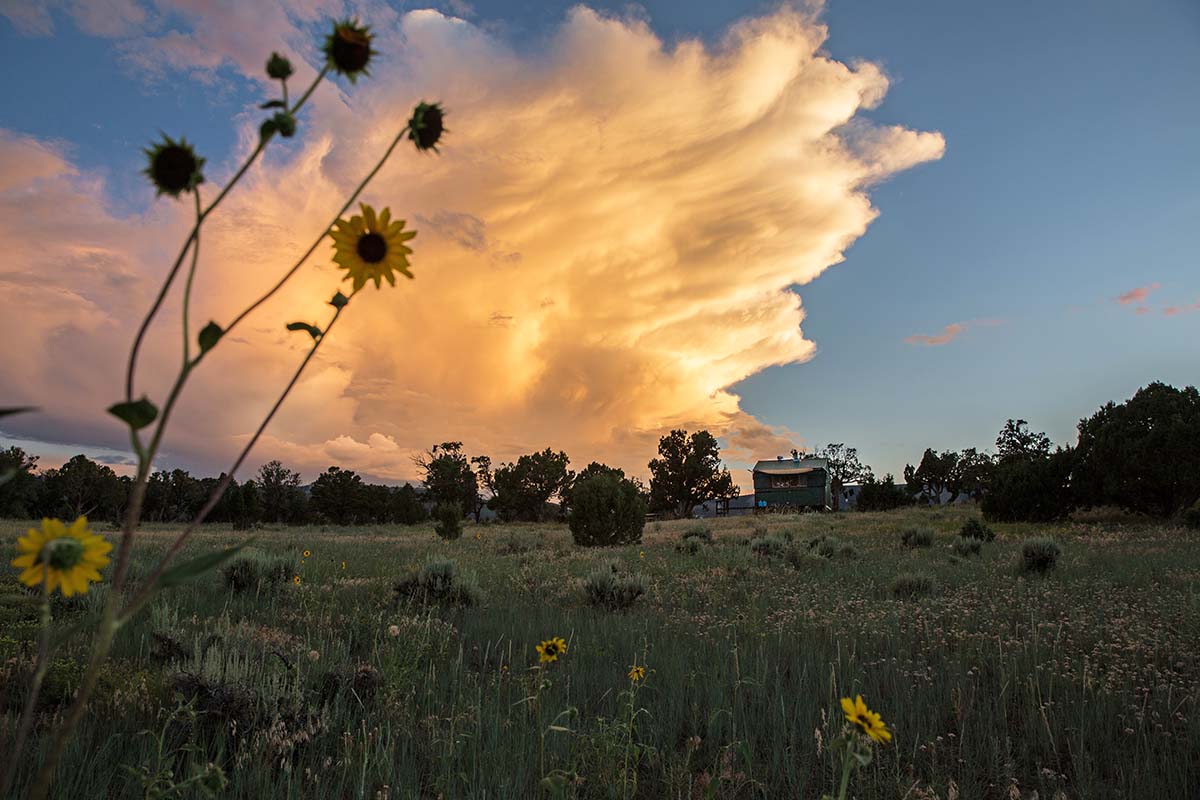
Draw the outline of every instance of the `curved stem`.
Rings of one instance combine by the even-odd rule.
[[[194,239],[194,245],[192,249],[192,258],[185,285],[182,309],[183,359],[184,370],[189,362],[190,346],[189,314],[191,293],[196,270],[200,245],[200,234],[199,227],[201,220],[201,204],[199,188],[197,187],[193,193],[195,202],[196,224],[196,233]]]
[[[200,225],[217,208],[233,187],[245,174],[265,149],[271,137],[261,137],[259,143],[230,180],[209,205],[199,215],[197,220],[169,272],[156,298],[139,328],[132,346],[126,372],[126,401],[132,401],[134,376],[137,358],[140,348],[150,324],[160,308],[180,268],[188,250],[198,238]],[[293,107],[288,112],[294,115],[303,106],[328,72],[329,67],[325,66]]]
[[[328,225],[305,252],[275,285],[234,318],[232,322],[225,328],[224,333],[228,334],[246,317],[283,287],[317,248],[337,222],[358,197],[387,161],[410,127],[406,124],[397,134],[376,164],[350,195]]]
[[[213,490],[202,508],[179,536],[146,579],[138,593],[122,610],[119,618],[124,619],[135,612],[152,596],[155,583],[165,570],[169,561],[179,552],[195,530],[218,503],[238,470],[267,427],[335,324],[345,307],[338,308],[319,339],[315,340],[312,347],[258,428]]]

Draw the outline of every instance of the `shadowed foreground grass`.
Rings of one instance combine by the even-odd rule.
[[[978,556],[955,554],[957,530],[972,509],[730,519],[708,523],[714,541],[682,546],[681,535],[699,522],[650,524],[641,545],[609,550],[576,549],[564,526],[469,526],[463,540],[444,544],[425,526],[394,529],[283,528],[255,531],[255,551],[284,559],[301,579],[234,594],[217,573],[164,597],[120,633],[104,683],[62,766],[53,795],[60,798],[142,798],[142,783],[123,766],[155,765],[156,742],[140,731],[162,728],[179,689],[196,698],[197,721],[167,725],[165,766],[180,777],[210,760],[222,765],[231,783],[223,796],[243,798],[530,798],[539,794],[539,730],[545,730],[545,770],[565,773],[564,796],[593,798],[816,797],[829,788],[839,763],[826,746],[842,727],[837,698],[861,693],[895,731],[894,742],[854,779],[857,798],[1162,798],[1194,797],[1200,784],[1200,538],[1181,529],[1118,518],[1085,520],[1061,526],[1002,526]],[[36,631],[37,604],[8,573],[0,589],[0,696],[6,729],[13,730]],[[464,609],[397,599],[393,585],[432,557],[447,557],[478,580],[484,600]],[[580,581],[605,561],[648,578],[648,592],[626,612],[587,606]],[[61,652],[48,678],[37,748],[80,673],[81,646]],[[1057,568],[1040,577],[1018,570],[1024,537],[1052,534],[1064,548]],[[536,702],[536,643],[554,635],[568,639],[569,653],[543,672],[549,683]],[[173,532],[167,528],[144,531],[132,573],[144,575]],[[55,603],[55,617],[73,623],[99,612],[103,588],[81,599]],[[243,540],[239,532],[206,529],[189,547],[190,556]],[[630,749],[628,668],[635,662],[646,667]],[[935,530],[932,547],[903,547],[900,531],[915,524]],[[24,523],[0,522],[6,564]],[[750,547],[752,537],[779,536],[784,547]],[[841,540],[837,547],[808,546],[822,534]]]

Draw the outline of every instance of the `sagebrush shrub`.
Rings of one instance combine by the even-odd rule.
[[[259,591],[282,585],[291,580],[295,572],[295,563],[294,559],[251,551],[234,559],[222,569],[222,575],[225,585],[235,593]]]
[[[901,542],[905,547],[914,548],[928,548],[932,546],[934,536],[934,532],[930,528],[916,527],[909,527],[902,531],[901,538]]]
[[[634,481],[608,473],[598,473],[579,482],[572,488],[570,512],[568,522],[574,542],[582,546],[610,546],[630,544],[640,541],[645,523],[646,502]]]
[[[788,544],[784,539],[776,535],[768,535],[751,539],[749,544],[752,552],[758,556],[766,558],[773,558],[782,557],[788,549]]]
[[[966,557],[974,555],[980,555],[982,546],[982,541],[972,538],[961,538],[954,542],[953,546],[954,552],[961,556]]]
[[[840,557],[854,559],[858,557],[858,551],[852,544],[846,543],[836,537],[829,535],[822,535],[810,541],[808,545],[809,550],[824,558],[829,559]]]
[[[462,536],[463,530],[462,521],[464,512],[461,503],[456,502],[442,503],[434,509],[435,527],[435,532],[441,539],[449,541],[456,540]]]
[[[1025,540],[1022,549],[1022,568],[1027,572],[1034,572],[1043,573],[1055,568],[1061,553],[1061,547],[1050,537],[1034,537]]]
[[[647,576],[640,574],[621,574],[615,563],[609,562],[601,565],[588,574],[583,583],[585,598],[590,605],[611,610],[627,609],[645,592],[648,586]]]
[[[686,543],[690,540],[698,540],[705,544],[711,544],[713,541],[713,535],[709,527],[703,523],[692,524],[682,532],[681,537],[682,541]]]
[[[934,593],[937,587],[935,579],[927,573],[902,573],[895,578],[891,585],[891,592],[893,596],[902,599],[928,596]]]
[[[477,605],[482,599],[483,594],[473,573],[460,571],[453,559],[435,558],[429,560],[419,571],[406,577],[396,584],[394,589],[399,596],[411,598],[419,602],[466,606]]]
[[[967,539],[974,539],[983,542],[992,542],[995,538],[995,532],[988,525],[978,518],[972,518],[965,521],[960,530],[960,537]]]

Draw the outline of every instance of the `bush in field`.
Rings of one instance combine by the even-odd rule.
[[[932,529],[923,527],[909,527],[904,530],[901,535],[901,542],[905,547],[914,548],[928,548],[932,546],[934,535]]]
[[[609,546],[629,544],[640,541],[645,522],[646,502],[635,482],[612,474],[598,473],[576,483],[571,491],[571,506],[568,521],[574,542],[582,546]]]
[[[627,609],[646,591],[648,584],[647,576],[640,574],[620,574],[614,562],[600,565],[588,575],[583,584],[585,598],[590,605],[611,610]]]
[[[782,537],[775,535],[768,535],[751,539],[750,544],[751,551],[758,556],[766,558],[775,558],[782,557],[788,549],[788,543]]]
[[[265,554],[252,551],[234,559],[223,568],[222,573],[224,582],[229,589],[236,593],[259,591],[284,584],[290,580],[295,573],[295,564],[293,559]]]
[[[960,530],[960,537],[964,539],[974,539],[983,542],[990,542],[995,540],[995,533],[990,527],[980,520],[976,518],[970,518],[962,526]]]
[[[411,598],[424,603],[439,603],[451,605],[468,606],[477,605],[482,599],[483,594],[474,575],[459,571],[454,560],[434,558],[428,561],[420,571],[405,578],[393,588],[399,596]]]
[[[862,512],[875,511],[886,511],[914,504],[915,498],[903,487],[897,486],[892,475],[887,473],[882,480],[876,478],[872,473],[868,472],[861,485],[855,504],[855,509]]]
[[[1185,526],[1194,530],[1200,530],[1200,499],[1184,512],[1182,516],[1182,521]]]
[[[434,512],[435,524],[435,533],[442,539],[448,541],[457,540],[462,536],[463,530],[462,521],[464,512],[462,504],[457,501],[439,503]]]
[[[840,557],[854,559],[858,557],[857,549],[853,545],[844,542],[836,537],[828,535],[822,535],[810,541],[808,545],[809,550],[824,558],[829,559]]]
[[[691,526],[683,531],[680,542],[676,547],[677,551],[692,554],[696,554],[706,547],[712,545],[714,538],[708,526],[700,523]]]
[[[1044,522],[1065,518],[1075,509],[1076,501],[1070,485],[1075,453],[1068,449],[1060,449],[1052,453],[1034,453],[1023,456],[1016,455],[1001,459],[995,466],[986,492],[980,500],[980,508],[985,519],[997,521],[1023,521]]]
[[[1024,541],[1022,549],[1022,567],[1024,571],[1044,573],[1056,567],[1059,558],[1061,554],[1061,548],[1054,540],[1048,537],[1033,537]]]
[[[980,555],[982,547],[982,543],[979,539],[973,538],[960,538],[953,545],[954,552],[958,555],[964,557],[968,557],[972,555]]]
[[[936,589],[936,582],[932,576],[926,573],[902,573],[895,578],[891,585],[891,592],[893,596],[902,599],[921,597],[933,594]]]

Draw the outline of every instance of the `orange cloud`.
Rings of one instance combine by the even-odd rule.
[[[968,327],[966,323],[953,323],[944,327],[943,332],[937,335],[915,334],[905,338],[904,342],[910,344],[928,346],[941,346],[949,343],[965,331]]]
[[[795,287],[835,265],[876,216],[866,190],[896,172],[942,156],[942,136],[869,124],[856,115],[882,101],[888,79],[872,64],[843,65],[822,52],[826,30],[807,14],[788,10],[737,24],[714,50],[689,40],[667,48],[642,21],[609,18],[580,6],[570,13],[543,53],[528,55],[468,22],[431,11],[413,11],[380,28],[380,51],[397,54],[346,96],[331,85],[318,90],[299,134],[251,172],[205,229],[193,320],[223,322],[274,281],[329,218],[421,98],[444,100],[450,110],[444,154],[431,158],[404,150],[382,171],[364,198],[415,225],[414,281],[356,298],[269,431],[251,464],[278,456],[311,476],[333,462],[396,481],[414,476],[409,455],[448,438],[501,460],[548,445],[567,450],[577,465],[598,458],[640,474],[665,430],[706,427],[725,438],[731,459],[783,453],[800,437],[747,415],[729,386],[768,367],[804,361],[815,351],[800,329],[805,313]],[[121,447],[120,429],[99,410],[119,394],[121,365],[135,326],[186,227],[185,204],[156,203],[147,214],[117,218],[98,179],[76,173],[60,150],[9,134],[0,139],[0,157],[31,164],[0,196],[7,265],[0,274],[0,336],[23,347],[0,355],[0,384],[17,387],[7,403],[35,402],[46,410],[22,432]],[[302,355],[308,337],[283,331],[285,322],[321,320],[340,277],[323,245],[318,258],[199,368],[168,438],[166,458],[220,470],[253,429]],[[177,355],[177,307],[158,320],[139,387],[160,398]],[[243,149],[252,146],[258,113],[242,120]],[[923,343],[950,341],[961,324]]]
[[[1156,282],[1145,286],[1137,287],[1119,295],[1115,299],[1117,303],[1122,305],[1139,304],[1143,303],[1151,293],[1160,288],[1160,284]]]

